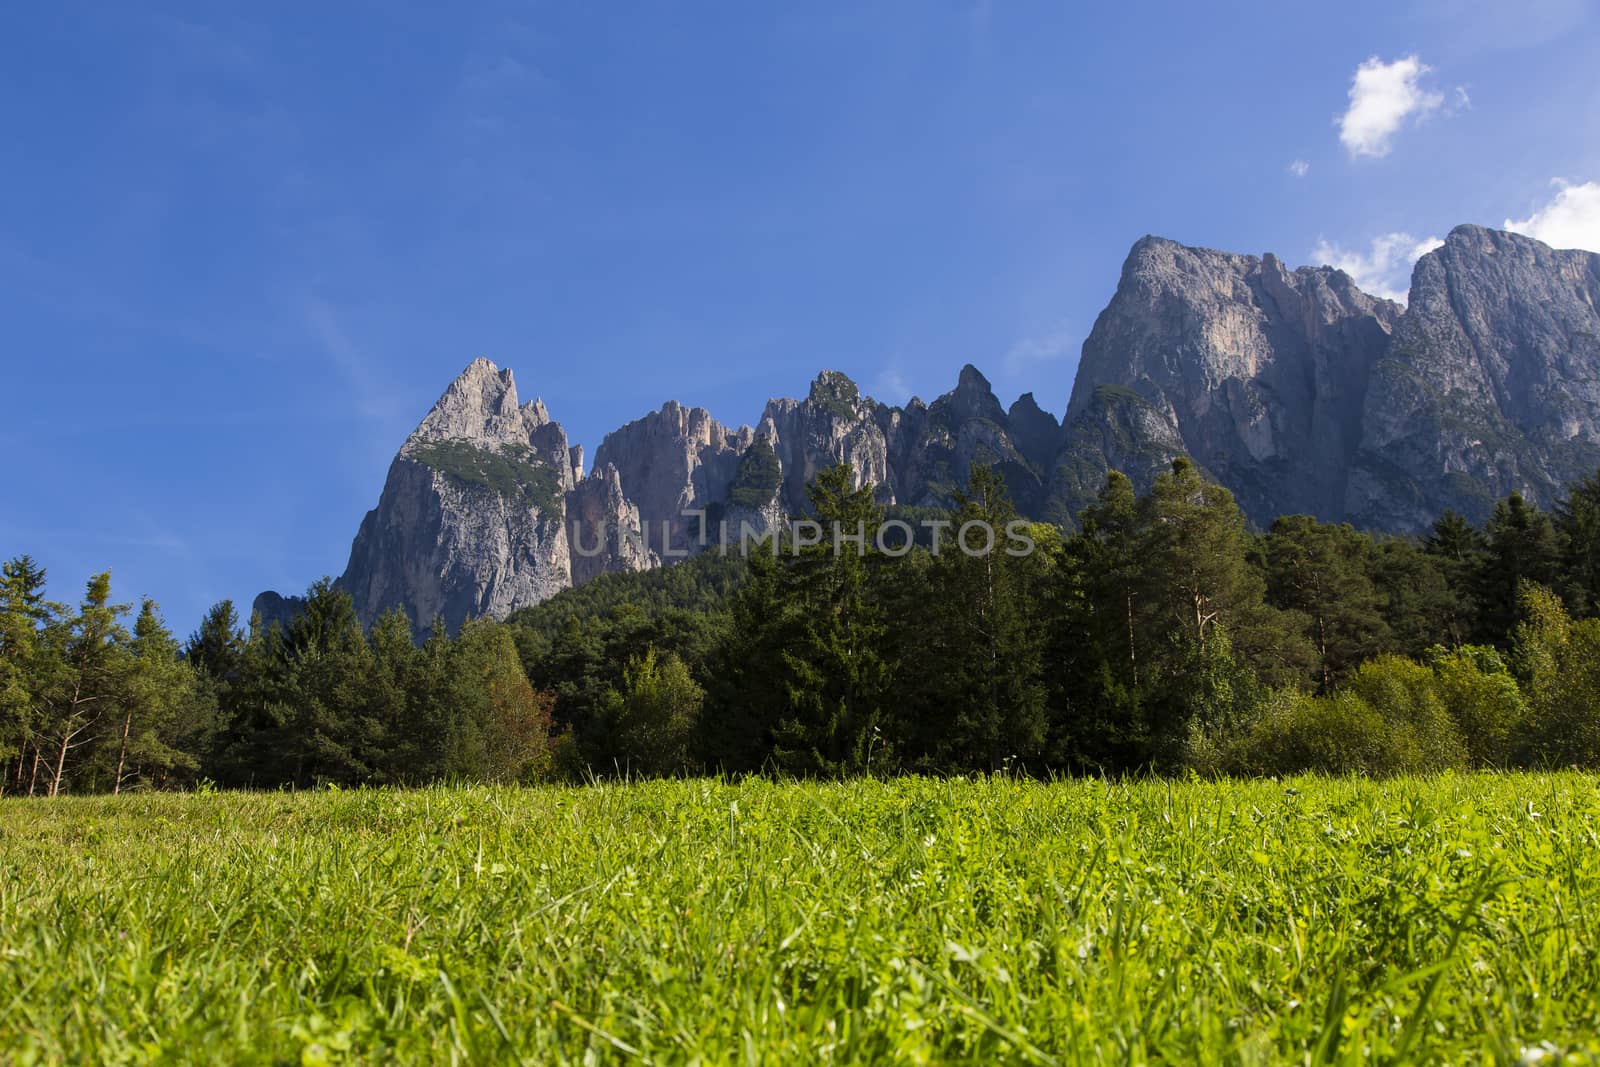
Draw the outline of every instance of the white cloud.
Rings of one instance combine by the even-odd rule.
[[[1290,163],[1286,169],[1292,175],[1297,178],[1302,178],[1306,176],[1310,169],[1310,164],[1306,161],[1302,159],[1295,159]]]
[[[896,368],[886,366],[877,375],[867,386],[867,392],[873,399],[890,404],[903,404],[908,401],[911,395],[911,384],[904,374]]]
[[[1414,54],[1387,64],[1375,56],[1362,63],[1355,72],[1349,92],[1349,107],[1338,121],[1340,140],[1352,156],[1382,157],[1390,153],[1393,138],[1409,117],[1422,118],[1444,105],[1444,94],[1423,89],[1418,82],[1431,70]]]
[[[1392,232],[1372,239],[1369,252],[1349,250],[1325,240],[1320,242],[1311,254],[1315,262],[1341,269],[1350,275],[1359,288],[1374,295],[1401,302],[1407,299],[1411,269],[1421,256],[1443,244],[1442,240],[1432,237],[1420,241],[1407,232]]]
[[[1018,377],[1032,365],[1068,357],[1073,353],[1079,340],[1079,335],[1062,322],[1042,333],[1021,338],[1012,345],[1005,355],[1003,362],[1005,373],[1011,377]]]
[[[1578,248],[1600,253],[1600,182],[1573,184],[1558,180],[1554,183],[1558,191],[1550,201],[1522,220],[1506,219],[1503,226],[1507,230],[1527,235],[1557,248]]]

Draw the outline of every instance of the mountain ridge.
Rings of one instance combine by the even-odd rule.
[[[401,607],[420,631],[440,617],[451,631],[475,615],[504,616],[600,574],[657,567],[696,547],[702,526],[769,535],[806,508],[806,485],[824,468],[845,461],[886,507],[947,507],[974,462],[998,466],[1022,515],[1066,524],[1097,494],[1109,469],[1122,470],[1142,489],[1181,454],[1229,489],[1256,524],[1293,512],[1398,533],[1417,533],[1447,506],[1479,519],[1493,501],[1515,490],[1548,507],[1564,485],[1600,464],[1600,255],[1552,249],[1530,238],[1467,224],[1417,261],[1407,306],[1362,292],[1344,271],[1185,245],[1150,234],[1133,243],[1115,291],[1086,340],[1061,420],[1025,392],[1006,408],[975,364],[964,365],[953,389],[926,403],[913,396],[904,406],[879,403],[840,370],[822,370],[802,398],[772,398],[753,425],[726,426],[705,409],[673,400],[607,434],[595,450],[592,470],[541,400],[521,403],[512,371],[478,358],[453,380],[396,454],[378,504],[363,520],[339,585],[351,593],[363,623]],[[256,603],[264,618],[293,610],[293,600],[266,593]]]

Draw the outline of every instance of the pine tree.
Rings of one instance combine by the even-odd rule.
[[[1207,729],[1244,717],[1256,699],[1256,676],[1274,682],[1301,677],[1310,664],[1310,649],[1303,635],[1303,617],[1273,609],[1265,601],[1266,581],[1252,561],[1253,543],[1231,492],[1202,478],[1190,462],[1180,456],[1170,472],[1157,478],[1149,495],[1140,502],[1142,534],[1138,556],[1151,613],[1149,646],[1164,648],[1159,668],[1147,681],[1152,760],[1160,763],[1175,758],[1194,724]],[[1187,680],[1198,669],[1218,684],[1197,688]]]
[[[1520,494],[1515,493],[1498,503],[1485,528],[1485,548],[1474,582],[1480,607],[1479,638],[1486,642],[1505,646],[1519,617],[1519,601],[1523,582],[1554,588],[1560,565],[1560,545],[1550,517],[1526,502]]]
[[[1262,603],[1266,584],[1248,563],[1250,544],[1243,517],[1228,490],[1201,477],[1190,461],[1180,456],[1169,471],[1157,478],[1149,495],[1141,503],[1145,514],[1139,558],[1147,588],[1153,596],[1165,621],[1175,625],[1202,653],[1215,629],[1237,622]]]
[[[1371,577],[1373,549],[1371,542],[1348,525],[1326,525],[1308,516],[1286,516],[1275,521],[1266,539],[1266,559],[1269,596],[1275,606],[1300,613],[1308,620],[1308,634],[1316,650],[1318,689],[1329,693],[1338,679],[1388,641],[1388,628],[1380,610],[1382,599]]]
[[[869,770],[875,751],[882,756],[881,705],[889,685],[889,666],[879,652],[886,627],[870,576],[877,558],[875,543],[881,518],[871,484],[855,488],[852,467],[842,463],[821,473],[807,491],[823,532],[821,544],[805,548],[788,561],[786,591],[797,607],[795,641],[782,655],[788,681],[787,715],[775,726],[775,757],[787,768],[802,773],[838,774]]]
[[[1151,604],[1145,593],[1139,552],[1143,534],[1139,503],[1130,479],[1112,470],[1096,502],[1082,512],[1080,531],[1066,542],[1045,593],[1049,625],[1044,672],[1049,694],[1049,754],[1054,765],[1099,772],[1115,772],[1144,764],[1148,757],[1150,738],[1142,685],[1149,675],[1154,648],[1146,645]]]
[[[173,776],[196,773],[213,726],[214,710],[198,685],[194,670],[180,655],[179,645],[161,619],[156,603],[146,598],[136,619],[129,648],[132,657],[121,698],[123,716],[119,734],[117,757],[111,780],[113,794],[119,793],[124,783],[134,778],[164,786]]]
[[[40,687],[46,664],[41,658],[41,632],[62,609],[45,600],[46,573],[29,555],[22,555],[0,565],[0,795],[8,789],[21,793],[29,781],[30,751],[34,768],[40,759],[36,733],[40,725]]]
[[[1045,693],[1042,676],[1040,629],[1032,624],[1032,605],[1036,590],[1031,571],[1041,560],[1008,554],[1008,529],[1017,517],[1002,479],[992,467],[974,463],[966,491],[957,493],[951,519],[952,540],[932,566],[933,594],[916,624],[922,632],[919,661],[911,673],[931,682],[943,707],[928,709],[941,734],[933,748],[935,765],[947,769],[1001,769],[1012,758],[1033,759],[1040,755],[1046,732]]]
[[[1472,621],[1463,605],[1466,601],[1449,585],[1441,559],[1426,552],[1418,542],[1403,538],[1384,538],[1373,543],[1369,574],[1380,595],[1380,610],[1388,640],[1362,651],[1363,658],[1385,650],[1421,659],[1434,646],[1456,647],[1470,638]]]
[[[54,621],[43,630],[43,656],[36,658],[35,669],[44,710],[38,744],[46,761],[48,796],[58,796],[67,783],[68,757],[96,739],[102,726],[116,711],[116,700],[123,687],[129,662],[127,632],[119,621],[128,611],[127,605],[110,603],[110,571],[91,577],[77,615]]]

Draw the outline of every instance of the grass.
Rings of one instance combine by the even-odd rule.
[[[292,1063],[645,1061],[728,1063],[917,1062],[1535,1062],[1590,1062],[1599,1049],[1600,793],[1595,776],[1562,774],[1215,784],[908,780],[820,785],[692,781],[631,785],[189,796],[164,795],[0,801],[0,1048],[8,1062]]]

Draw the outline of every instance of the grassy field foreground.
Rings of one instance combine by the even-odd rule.
[[[1126,784],[910,780],[822,785],[694,781],[564,788],[98,798],[0,802],[0,1046],[7,1062],[547,1062],[570,1059],[736,1062],[1117,1061],[1340,1062],[1364,1059],[1589,1062],[1600,1023],[1600,796],[1594,776],[1480,776],[1429,780]]]

